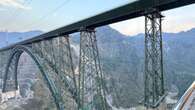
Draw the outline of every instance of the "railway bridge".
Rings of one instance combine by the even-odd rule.
[[[8,46],[0,49],[0,60],[1,73],[3,76],[3,83],[2,92],[4,93],[15,90],[18,90],[18,63],[22,53],[26,53],[33,59],[40,70],[46,84],[51,92],[57,108],[60,110],[68,109],[67,110],[73,109],[86,110],[84,109],[95,110],[106,110],[110,109],[106,100],[106,90],[104,78],[105,77],[102,71],[100,63],[96,34],[95,28],[117,22],[142,16],[145,16],[145,57],[144,96],[143,105],[149,108],[157,108],[161,103],[166,95],[164,80],[163,66],[162,25],[162,19],[164,16],[160,13],[163,11],[192,4],[195,2],[195,0],[135,0],[125,5],[91,17],[71,24],[55,30]],[[69,40],[70,34],[80,32],[80,44],[79,67],[79,72],[77,75],[74,71],[73,59]],[[75,108],[68,108],[67,104],[69,101],[74,102]]]

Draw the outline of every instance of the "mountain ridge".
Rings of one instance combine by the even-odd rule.
[[[108,80],[108,85],[110,89],[108,90],[113,97],[113,104],[118,107],[122,107],[126,108],[131,107],[137,105],[139,101],[143,98],[143,89],[144,84],[143,80],[144,72],[144,33],[137,34],[136,36],[127,36],[108,26],[104,26],[96,29],[96,33],[100,56],[103,70]],[[166,82],[166,86],[169,91],[172,91],[172,85],[176,86],[179,92],[178,99],[185,91],[193,81],[195,78],[195,67],[194,69],[195,61],[195,28],[190,29],[190,30],[177,33],[163,33],[163,45],[165,78]],[[72,45],[78,45],[75,47],[79,47],[79,33],[71,34],[71,41]],[[26,33],[18,33],[22,36],[16,38],[24,37],[23,40],[28,38]],[[10,34],[9,38],[11,38],[10,42],[12,42],[16,39]],[[29,33],[31,37],[42,33]],[[0,37],[0,44],[3,44],[3,39],[4,38]],[[116,93],[118,94],[114,94],[114,90]],[[133,105],[129,105],[130,102]],[[20,39],[15,40],[19,41]],[[112,89],[116,87],[116,89]]]

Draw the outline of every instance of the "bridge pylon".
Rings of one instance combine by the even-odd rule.
[[[163,100],[165,96],[164,80],[163,69],[163,55],[162,36],[162,17],[163,17],[160,12],[153,12],[153,13],[145,15],[145,72],[144,79],[145,88],[144,103],[146,108],[158,108],[158,107],[161,103]]]
[[[103,76],[100,63],[99,55],[96,37],[95,30],[93,29],[87,29],[83,28],[80,32],[80,52],[79,71],[79,100],[80,98],[79,110],[106,110],[106,103],[104,87],[103,80]]]

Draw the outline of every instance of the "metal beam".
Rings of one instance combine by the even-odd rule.
[[[98,50],[96,37],[95,32],[93,29],[83,29],[81,30],[80,43],[80,50],[79,77],[79,100],[80,98],[79,109],[85,110],[83,109],[92,110],[107,110],[106,105],[105,95],[105,91],[103,85],[103,76],[100,64],[99,54]]]
[[[165,94],[164,85],[163,66],[163,60],[162,41],[162,32],[161,27],[162,15],[158,12],[154,12],[156,13],[150,14],[145,16],[145,95],[144,102],[146,107],[150,107],[154,108],[158,106],[161,102],[162,101]]]
[[[0,51],[6,50],[7,49],[12,48],[16,45],[21,45],[39,41],[56,37],[70,34],[75,32],[79,32],[79,31],[81,27],[90,28],[94,28],[106,25],[117,22],[126,20],[145,15],[146,14],[153,13],[149,11],[147,12],[144,11],[146,10],[154,8],[158,8],[160,12],[161,11],[167,10],[179,7],[184,6],[195,3],[195,0],[157,0],[159,1],[153,0],[138,0],[136,1],[128,4],[111,10],[107,11],[92,17],[73,23],[63,27],[35,37],[21,42],[15,44],[1,49]]]

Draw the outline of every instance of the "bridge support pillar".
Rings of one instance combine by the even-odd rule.
[[[145,16],[145,77],[144,75],[145,81],[145,88],[144,103],[147,108],[157,108],[165,97],[164,81],[163,70],[163,59],[162,40],[162,33],[161,26],[162,18],[163,16],[158,12],[154,12],[156,13],[149,14]]]
[[[97,44],[96,35],[94,29],[81,29],[80,36],[80,54],[79,73],[79,92],[80,100],[79,109],[94,110],[106,110],[106,106],[105,95],[103,84],[103,76],[100,64],[99,54]]]

